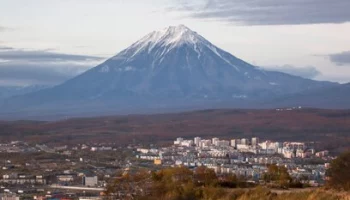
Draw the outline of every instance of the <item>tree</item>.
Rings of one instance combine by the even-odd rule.
[[[212,186],[216,184],[217,184],[218,179],[216,175],[214,170],[208,168],[203,166],[199,166],[201,167],[197,167],[194,173],[194,177],[197,184],[207,186],[211,185]]]
[[[146,195],[149,191],[151,186],[151,174],[146,170],[140,170],[133,173],[127,173],[120,176],[107,186],[106,191],[107,198],[112,199],[118,198],[129,199],[135,199],[135,196],[142,196]]]
[[[269,164],[267,173],[264,174],[263,179],[268,183],[272,182],[277,184],[282,187],[288,187],[289,183],[293,180],[292,179],[289,174],[287,168],[283,167],[285,166],[270,165]]]
[[[147,196],[157,197],[157,199],[184,200],[191,199],[195,199],[196,193],[196,188],[193,182],[193,172],[185,167],[176,167],[172,168],[168,168],[152,173],[152,182],[151,193]]]
[[[340,155],[335,159],[331,162],[330,167],[327,172],[328,179],[327,183],[331,188],[343,190],[350,191],[350,151],[348,151]]]
[[[219,186],[226,188],[234,188],[238,187],[240,181],[239,180],[235,174],[223,174],[225,175],[221,176],[221,179],[219,183]]]

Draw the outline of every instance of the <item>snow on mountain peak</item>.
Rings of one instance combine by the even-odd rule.
[[[171,26],[166,28],[159,31],[155,31],[149,34],[140,41],[141,42],[151,42],[166,45],[174,44],[184,42],[191,42],[189,43],[197,42],[196,39],[197,39],[199,35],[183,25],[179,25],[177,26]]]
[[[158,31],[154,31],[150,33],[132,45],[130,48],[131,49],[135,50],[135,55],[138,52],[147,48],[149,52],[153,50],[153,48],[158,47],[167,47],[171,49],[177,46],[184,44],[190,44],[195,45],[196,43],[203,42],[207,44],[210,43],[207,41],[201,36],[187,27],[183,25],[179,25],[177,26],[171,26]]]
[[[232,66],[235,70],[239,71],[238,67],[229,60],[227,58],[221,49],[218,48],[203,37],[182,24],[177,26],[170,26],[161,30],[152,32],[147,35],[133,44],[128,48],[123,51],[111,59],[116,60],[123,60],[123,63],[134,60],[140,53],[146,53],[153,56],[153,63],[162,62],[166,54],[170,52],[174,49],[181,47],[182,45],[186,45],[191,48],[196,52],[198,60],[203,55],[208,53],[208,49],[218,57],[228,64]]]

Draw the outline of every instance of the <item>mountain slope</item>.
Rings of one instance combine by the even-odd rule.
[[[273,100],[267,103],[270,107],[274,106],[291,107],[297,106],[310,107],[328,108],[337,109],[350,108],[350,83],[344,84],[333,86],[329,86],[325,88],[319,89],[315,89],[311,91],[303,92],[282,97]]]
[[[72,111],[72,109],[87,111],[91,109],[99,110],[108,105],[117,110],[123,108],[127,111],[126,107],[139,108],[152,108],[161,106],[162,108],[191,107],[195,105],[207,105],[216,106],[222,103],[233,106],[258,107],[258,102],[268,99],[334,85],[334,83],[314,81],[278,72],[265,71],[246,62],[215,46],[198,34],[182,25],[152,32],[115,56],[94,68],[56,87],[9,100],[5,104],[4,108],[10,111],[50,110],[51,113],[56,109],[60,110],[65,109]]]
[[[321,86],[329,83],[321,83],[296,77],[281,73],[264,71],[249,64],[216,47],[208,41],[196,33],[181,25],[176,27],[170,27],[161,31],[153,32],[120,53],[95,68],[84,74],[63,84],[60,88],[72,88],[79,91],[83,98],[100,98],[103,96],[118,96],[130,94],[144,95],[157,98],[164,97],[186,97],[224,99],[248,97],[277,95],[281,94],[298,92],[306,89],[310,89]]]
[[[0,100],[5,99],[10,97],[15,96],[26,94],[34,92],[47,88],[51,87],[50,86],[42,85],[34,85],[30,86],[0,86]]]

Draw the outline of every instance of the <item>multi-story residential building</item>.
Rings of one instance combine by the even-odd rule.
[[[230,144],[232,147],[236,148],[237,147],[236,144],[237,146],[236,140],[237,139],[231,139]]]
[[[217,142],[219,141],[219,138],[212,138],[212,144],[215,146],[217,146]]]
[[[199,137],[195,137],[194,139],[194,143],[198,148],[201,144],[201,138]]]
[[[245,138],[244,138],[242,139],[241,140],[241,144],[244,145],[249,145],[249,140]]]
[[[259,138],[255,137],[253,137],[251,141],[251,145],[253,146],[257,146],[259,143]]]

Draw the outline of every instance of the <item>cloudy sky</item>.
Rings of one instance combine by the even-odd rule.
[[[0,85],[58,84],[91,68],[110,56],[114,55],[148,33],[172,25],[184,24],[200,34],[219,47],[246,61],[258,66],[273,70],[277,70],[317,80],[327,80],[345,83],[350,81],[350,0],[344,0],[195,0],[191,1],[185,0],[49,0],[1,0],[0,13]]]

